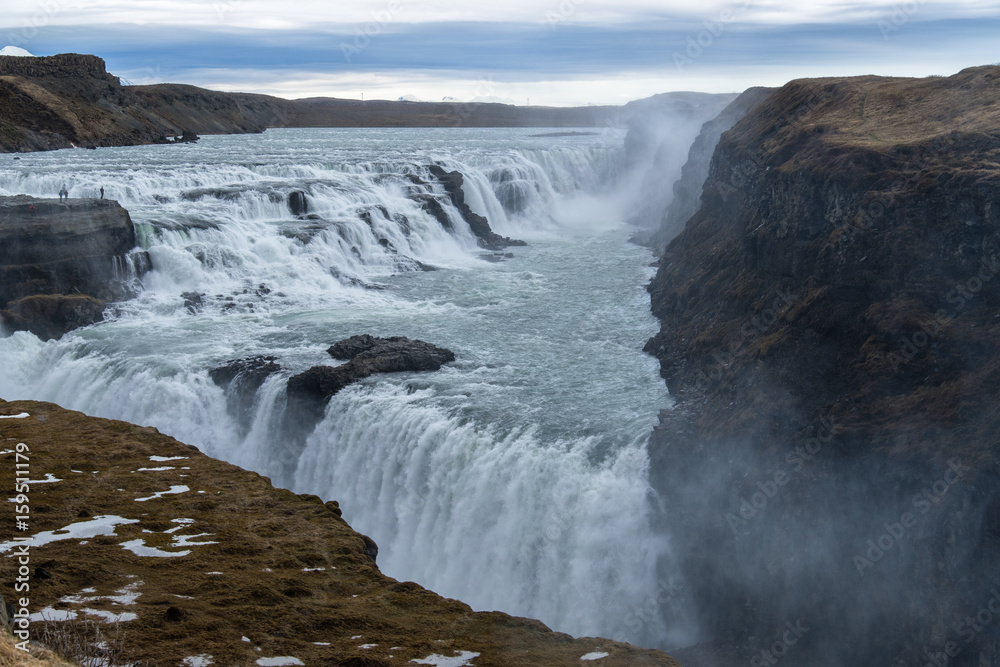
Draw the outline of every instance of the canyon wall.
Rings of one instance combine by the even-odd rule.
[[[1000,657],[1000,621],[990,609],[1000,578],[1000,484],[998,480],[1000,352],[1000,67],[980,67],[947,78],[899,79],[868,77],[793,81],[760,101],[718,141],[698,209],[665,250],[650,289],[653,311],[663,325],[646,349],[656,357],[677,405],[663,412],[650,444],[652,475],[676,549],[676,563],[700,621],[700,636],[713,650],[674,653],[685,665],[750,664],[839,665],[996,664]]]

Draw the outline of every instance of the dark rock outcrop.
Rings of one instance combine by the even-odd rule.
[[[289,379],[287,391],[290,404],[296,407],[315,422],[322,415],[322,411],[331,397],[350,384],[377,373],[439,370],[443,364],[455,361],[455,354],[449,350],[421,341],[400,337],[378,338],[363,334],[336,343],[327,351],[335,358],[349,362],[339,366],[316,366]]]
[[[801,665],[923,665],[946,653],[949,666],[1000,662],[1000,625],[966,621],[984,609],[1000,579],[1000,440],[996,397],[1000,391],[1000,170],[1000,67],[984,67],[947,77],[918,80],[868,77],[795,81],[769,96],[722,136],[713,157],[700,209],[667,248],[649,292],[662,329],[646,348],[657,357],[677,406],[664,412],[650,442],[651,480],[661,497],[678,567],[697,609],[703,638],[731,650],[730,661],[745,663],[769,649],[786,624],[801,621],[809,632],[787,652]],[[698,662],[694,651],[684,664],[695,666],[719,663]]]
[[[305,216],[309,211],[309,205],[306,193],[300,190],[289,192],[288,199],[288,207],[293,216],[300,217]]]
[[[0,312],[0,318],[7,327],[16,331],[29,331],[43,340],[57,339],[69,331],[94,324],[102,321],[106,303],[93,297],[85,295],[35,295],[24,297],[9,303]]]
[[[254,415],[254,408],[257,392],[269,376],[281,370],[281,366],[276,363],[277,358],[272,356],[257,356],[229,361],[224,365],[210,370],[209,375],[215,384],[226,392],[228,410],[236,419],[243,434],[249,431]]]
[[[134,251],[136,244],[134,227],[127,211],[113,200],[73,199],[62,201],[16,196],[0,198],[0,307],[3,324],[9,329],[31,331],[44,338],[55,338],[72,329],[100,321],[104,303],[131,297],[132,284],[150,267],[148,254]]]
[[[504,237],[493,232],[487,219],[471,210],[466,202],[463,188],[464,176],[459,171],[448,172],[438,165],[429,165],[429,170],[438,180],[444,188],[452,203],[468,224],[470,229],[477,238],[480,246],[490,250],[499,250],[512,246],[526,246],[525,242]],[[429,199],[424,208],[433,214],[447,228],[451,229],[451,224],[442,208],[435,200],[436,207],[429,203]]]

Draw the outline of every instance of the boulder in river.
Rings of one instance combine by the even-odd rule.
[[[359,335],[336,343],[327,350],[334,359],[347,360],[348,363],[338,366],[316,366],[289,379],[287,387],[289,406],[298,406],[311,421],[309,428],[318,421],[326,404],[333,395],[352,383],[377,373],[417,371],[437,371],[444,364],[456,360],[453,352],[426,342],[402,337],[379,338],[368,335]]]
[[[309,211],[309,204],[305,192],[298,190],[294,190],[288,196],[288,206],[291,213],[297,217],[304,217]]]

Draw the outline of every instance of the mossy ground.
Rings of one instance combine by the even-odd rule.
[[[267,478],[211,458],[153,429],[87,416],[44,403],[0,401],[0,415],[31,414],[27,419],[0,419],[0,487],[14,497],[14,444],[29,445],[31,480],[61,480],[30,485],[30,534],[55,530],[110,514],[136,522],[117,526],[113,535],[55,541],[32,549],[31,610],[74,611],[89,619],[83,608],[116,614],[133,613],[137,618],[124,622],[130,651],[146,665],[179,665],[188,656],[211,655],[216,665],[252,665],[263,657],[294,656],[307,665],[404,665],[432,654],[451,656],[462,650],[481,654],[469,663],[476,666],[579,665],[581,656],[594,651],[610,654],[592,664],[605,666],[678,665],[668,655],[602,639],[578,639],[551,631],[539,622],[498,613],[476,613],[463,603],[441,597],[411,582],[399,582],[383,575],[365,552],[365,542],[333,509],[314,496],[302,496],[272,486]],[[13,598],[14,569],[9,554],[1,554],[0,594]],[[143,547],[170,552],[191,551],[180,557],[138,556],[121,545],[140,539]],[[14,533],[14,503],[5,503],[0,534],[5,541]],[[140,501],[180,485],[190,490]],[[140,594],[131,604],[122,604],[122,590]],[[184,536],[202,535],[181,548],[176,542]],[[159,462],[149,457],[184,458]],[[49,578],[38,577],[39,566]]]

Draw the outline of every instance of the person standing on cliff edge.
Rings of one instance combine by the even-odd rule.
[[[103,185],[100,189],[100,199],[104,199],[104,197],[105,191]]]

